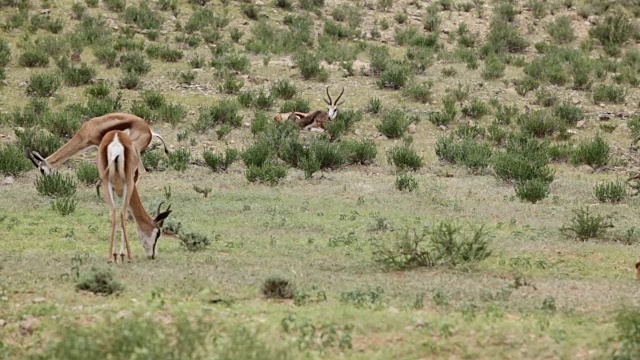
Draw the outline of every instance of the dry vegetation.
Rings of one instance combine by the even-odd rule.
[[[601,358],[634,359],[640,358],[640,308],[634,264],[640,256],[636,184],[638,166],[640,58],[640,7],[632,1],[584,0],[450,0],[428,1],[353,0],[128,0],[31,1],[0,0],[0,238],[0,358],[102,358],[257,359],[304,358]],[[93,187],[97,179],[93,149],[78,155],[54,177],[41,179],[23,153],[34,150],[46,156],[63,144],[88,118],[119,111],[134,113],[148,121],[170,144],[170,155],[154,148],[146,152],[139,192],[148,210],[168,201],[174,211],[166,223],[157,261],[145,261],[140,245],[134,241],[134,263],[107,267],[108,209]],[[346,89],[339,115],[321,135],[272,122],[275,113],[324,109],[325,86]]]

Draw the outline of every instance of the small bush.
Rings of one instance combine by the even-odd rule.
[[[490,256],[492,251],[489,246],[488,235],[482,227],[465,230],[460,226],[450,222],[444,221],[432,229],[426,228],[420,232],[413,229],[400,234],[391,241],[381,241],[374,243],[373,257],[375,261],[392,268],[404,269],[421,266],[430,267],[442,265],[453,266],[471,264],[485,259]]]
[[[374,161],[376,157],[377,153],[377,149],[375,143],[371,140],[364,139],[360,140],[354,140],[344,141],[339,144],[347,158],[347,162],[351,164],[368,164]]]
[[[110,268],[105,266],[97,267],[93,266],[90,272],[83,274],[76,285],[76,289],[84,291],[88,291],[98,295],[109,295],[121,293],[124,289],[124,285],[115,278],[113,270]]]
[[[46,67],[49,63],[49,56],[44,49],[39,47],[29,48],[22,53],[18,59],[18,65],[25,67]]]
[[[478,142],[470,138],[463,138],[462,141],[455,141],[453,135],[440,137],[436,142],[435,151],[438,158],[449,163],[462,165],[472,170],[476,171],[484,169],[488,167],[492,154],[492,150],[490,146],[483,142]]]
[[[622,201],[626,195],[626,185],[624,182],[616,180],[616,181],[603,182],[598,184],[594,187],[594,193],[597,199],[601,202],[618,203]]]
[[[270,93],[266,92],[264,88],[261,88],[258,92],[255,99],[254,104],[258,109],[266,110],[270,109],[273,105],[275,101],[274,97]]]
[[[575,164],[585,164],[590,166],[595,169],[600,168],[608,164],[610,147],[598,134],[593,140],[585,140],[580,143],[571,156],[571,161]]]
[[[30,128],[23,131],[19,130],[14,131],[17,137],[17,142],[25,152],[30,153],[34,150],[44,157],[47,157],[60,148],[63,144],[62,140],[58,137],[50,135],[45,132],[32,128]]]
[[[96,74],[96,69],[89,67],[86,63],[82,63],[79,67],[71,66],[66,67],[62,72],[65,82],[68,86],[72,86],[76,87],[88,84],[92,81]]]
[[[297,89],[294,84],[293,84],[288,80],[285,79],[276,81],[270,88],[270,93],[274,96],[281,99],[288,100],[293,98],[297,93]]]
[[[567,227],[562,226],[561,231],[569,237],[576,238],[582,241],[585,241],[594,238],[599,238],[603,236],[608,228],[612,226],[607,218],[599,215],[591,215],[589,207],[583,207],[573,211],[574,216],[571,220],[571,224]]]
[[[266,298],[271,299],[292,299],[296,290],[294,284],[290,281],[279,276],[269,276],[263,283],[261,288],[261,292]]]
[[[379,98],[375,97],[371,97],[368,102],[367,109],[367,111],[374,114],[378,114],[381,111],[382,107],[382,102]]]
[[[307,113],[311,111],[311,107],[309,101],[305,99],[294,99],[290,100],[286,100],[281,106],[279,110],[280,113],[299,112],[303,112]]]
[[[520,127],[523,134],[540,138],[550,136],[560,130],[560,125],[557,118],[549,111],[545,110],[535,110],[520,115],[518,121]]]
[[[128,6],[125,10],[124,16],[124,20],[129,23],[134,23],[140,28],[145,30],[154,29],[159,29],[162,25],[164,21],[160,13],[151,9],[146,2],[142,2],[137,6]],[[108,0],[111,1],[118,1],[116,0]]]
[[[486,115],[490,113],[489,107],[481,100],[477,98],[474,98],[469,105],[461,107],[462,113],[471,118],[475,119],[479,119]]]
[[[429,121],[438,126],[444,126],[448,125],[455,120],[456,115],[457,111],[455,103],[455,98],[451,96],[446,96],[442,99],[443,103],[443,111],[434,112],[430,113],[429,117]]]
[[[498,79],[504,76],[504,72],[507,66],[496,56],[490,56],[485,59],[485,67],[481,75],[482,75],[483,79],[488,80],[493,80]]]
[[[143,165],[147,171],[156,171],[165,170],[164,166],[161,166],[164,158],[165,160],[165,155],[163,151],[157,150],[152,151],[147,151],[143,153],[142,157],[142,161]]]
[[[320,81],[324,81],[328,78],[328,74],[327,70],[320,65],[320,57],[306,50],[302,50],[295,54],[294,59],[296,64],[300,70],[302,76],[306,81],[313,78]]]
[[[220,154],[208,150],[204,150],[203,157],[207,165],[214,171],[226,171],[229,167],[239,156],[239,152],[236,150],[231,148],[227,148],[224,155]]]
[[[96,164],[92,162],[84,161],[76,168],[76,176],[80,182],[86,185],[94,185],[98,183],[99,179],[99,173]]]
[[[206,249],[211,245],[211,240],[207,236],[195,233],[183,233],[181,232],[177,235],[180,239],[183,246],[189,251],[195,252],[196,251],[201,251]]]
[[[65,216],[70,214],[74,212],[77,204],[77,200],[73,197],[63,197],[52,200],[51,205],[52,209],[60,214],[60,215]]]
[[[138,88],[140,84],[141,80],[140,75],[134,72],[128,72],[123,75],[123,76],[119,81],[119,88],[124,89],[134,90]]]
[[[41,97],[50,97],[57,91],[61,84],[61,81],[58,75],[54,73],[40,72],[42,73],[35,73],[31,74],[30,79],[27,86],[26,93],[30,95]]]
[[[584,112],[579,106],[575,105],[568,101],[563,101],[563,102],[556,104],[553,109],[555,116],[564,121],[568,125],[576,126],[577,122],[584,118]]]
[[[170,152],[168,156],[168,166],[173,169],[182,172],[186,171],[190,163],[191,153],[189,149],[183,148]]]
[[[0,68],[3,68],[7,66],[11,60],[11,49],[10,49],[8,41],[4,39],[0,39]]]
[[[151,69],[151,64],[147,61],[142,53],[136,52],[129,52],[120,56],[120,66],[122,70],[126,73],[133,73],[139,75],[144,75],[148,73]]]
[[[507,181],[513,181],[517,183],[528,180],[537,179],[550,183],[554,180],[555,171],[548,165],[549,159],[546,143],[540,142],[535,139],[522,135],[515,137],[511,137],[508,141],[504,152],[500,151],[496,152],[492,158],[492,163],[495,174],[498,178]]]
[[[223,100],[214,105],[200,108],[200,115],[195,125],[194,123],[194,129],[199,132],[203,132],[217,125],[228,124],[235,128],[242,126],[242,118],[239,112],[239,105],[236,101],[230,100]]]
[[[76,182],[69,176],[56,172],[47,176],[39,176],[34,183],[39,194],[56,198],[70,197],[76,193]]]
[[[401,144],[387,151],[387,159],[390,165],[394,165],[398,168],[402,170],[409,169],[415,171],[419,169],[424,165],[424,161],[423,157],[417,154],[413,148],[406,144]]]
[[[387,88],[398,89],[403,87],[412,80],[414,74],[411,68],[410,64],[404,62],[394,61],[389,61],[381,72],[380,75],[380,79],[375,83],[381,88]]]
[[[253,118],[251,122],[251,131],[253,135],[255,135],[259,133],[264,132],[269,124],[270,124],[269,119],[266,114],[262,111],[256,111]]]
[[[396,188],[401,191],[405,191],[412,192],[418,188],[418,183],[414,176],[410,174],[400,174],[396,179],[395,184]]]
[[[17,146],[12,144],[4,144],[0,146],[0,173],[7,176],[16,176],[23,172],[28,171],[32,169],[32,165],[29,160],[25,157],[25,153]]]
[[[614,11],[609,13],[600,21],[589,29],[588,33],[590,37],[598,40],[604,48],[606,53],[612,55],[616,55],[620,52],[620,47],[626,43],[634,34],[636,30],[630,19],[625,14],[618,11]]]
[[[285,165],[274,164],[269,161],[260,166],[250,165],[244,174],[249,182],[254,182],[258,181],[270,184],[271,185],[276,185],[278,182],[286,177],[288,169]]]
[[[421,103],[427,103],[431,100],[432,96],[432,92],[433,82],[423,82],[421,83],[415,83],[407,87],[402,92],[407,96]]]
[[[394,108],[386,111],[380,123],[375,126],[381,133],[389,138],[398,138],[402,137],[408,128],[411,122],[409,118],[405,112],[400,109]]]
[[[182,120],[187,114],[187,111],[184,106],[178,104],[164,103],[157,111],[157,119],[169,123],[174,127],[179,124]]]
[[[527,180],[517,183],[515,188],[516,196],[522,200],[530,202],[535,203],[547,197],[549,193],[549,183],[545,181],[535,178],[536,179]]]
[[[572,42],[576,37],[572,25],[572,19],[568,16],[560,16],[556,17],[552,23],[548,25],[546,30],[556,43],[560,44],[564,44]]]
[[[626,95],[626,91],[623,87],[614,85],[600,84],[593,89],[593,99],[595,103],[602,103],[600,102],[609,103],[613,103],[617,104],[624,103]]]

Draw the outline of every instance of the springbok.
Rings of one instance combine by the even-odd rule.
[[[116,210],[115,195],[122,198],[122,206],[120,216],[121,242],[120,250],[121,262],[124,262],[124,247],[126,247],[128,262],[132,261],[131,249],[126,230],[127,210],[131,210],[133,218],[137,225],[138,235],[144,250],[148,258],[155,259],[158,251],[157,245],[161,232],[163,221],[171,214],[170,205],[164,212],[160,212],[161,203],[154,218],[147,213],[140,200],[136,184],[138,176],[138,152],[129,135],[123,131],[114,130],[106,133],[99,144],[97,160],[100,179],[105,198],[110,209],[111,232],[108,262],[117,262],[117,254],[114,248],[116,233]]]
[[[275,121],[282,123],[286,121],[293,121],[305,130],[310,130],[315,128],[320,129],[325,129],[324,124],[329,121],[334,120],[338,113],[338,107],[345,102],[338,102],[344,93],[344,88],[343,86],[342,91],[335,101],[332,100],[329,91],[329,87],[326,87],[326,93],[329,99],[323,98],[328,107],[327,111],[321,110],[317,110],[310,113],[297,112],[277,114],[274,118]]]
[[[131,114],[121,113],[111,113],[99,117],[95,117],[87,121],[68,142],[54,153],[45,158],[35,151],[31,152],[28,157],[43,175],[50,175],[61,165],[71,157],[80,151],[92,146],[98,146],[106,133],[114,130],[127,131],[139,157],[140,153],[144,151],[149,145],[153,137],[156,137],[162,141],[165,153],[168,153],[165,141],[160,135],[152,131],[148,124],[141,118]],[[139,160],[140,170],[145,171],[140,159]]]

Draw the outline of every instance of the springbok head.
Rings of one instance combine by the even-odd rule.
[[[165,211],[161,213],[161,208],[164,202],[161,202],[158,207],[155,217],[153,219],[153,228],[150,232],[144,231],[138,224],[138,233],[141,243],[146,254],[149,259],[155,259],[158,252],[158,248],[157,244],[159,238],[162,233],[162,227],[165,219],[170,215],[171,211],[171,205],[169,205]]]
[[[36,151],[26,152],[27,157],[41,173],[41,174],[46,176],[51,175],[55,172],[53,168],[49,165],[45,158]]]
[[[328,106],[328,110],[327,113],[329,117],[330,120],[333,120],[338,114],[338,106],[345,102],[343,101],[339,102],[339,101],[342,96],[344,92],[344,88],[343,86],[342,91],[335,101],[335,103],[332,99],[329,92],[329,85],[326,89],[326,93],[328,97],[328,101],[326,98],[322,98]]]

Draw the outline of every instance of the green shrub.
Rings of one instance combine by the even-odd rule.
[[[11,49],[10,49],[8,41],[5,39],[0,39],[0,68],[3,68],[7,66],[11,60]]]
[[[309,147],[309,151],[316,159],[320,165],[320,169],[335,169],[340,167],[346,163],[346,155],[341,147],[335,143],[331,143],[325,139],[319,138],[312,141]]]
[[[239,113],[239,104],[233,100],[223,100],[214,105],[200,108],[200,115],[194,127],[195,131],[203,132],[217,125],[227,124],[236,128],[242,126],[242,118]]]
[[[368,103],[367,107],[367,111],[373,113],[373,114],[377,114],[381,111],[382,107],[382,102],[379,98],[375,97],[370,97]]]
[[[360,140],[346,140],[341,142],[340,146],[347,158],[347,163],[352,164],[368,164],[374,161],[376,157],[377,153],[377,149],[375,143],[371,140],[365,139]]]
[[[139,28],[147,30],[150,29],[160,29],[164,21],[160,13],[151,9],[146,2],[142,2],[137,6],[129,6],[125,9],[124,18],[125,22],[136,24]],[[119,1],[117,0],[108,0],[111,1]]]
[[[183,118],[187,115],[187,111],[185,107],[179,104],[164,103],[157,111],[157,119],[169,123],[174,127],[181,122]]]
[[[620,47],[626,43],[634,34],[636,31],[631,21],[624,13],[617,11],[613,11],[608,14],[596,24],[590,28],[588,32],[590,37],[598,40],[602,45],[607,53],[611,55],[616,55],[619,51]]]
[[[263,283],[261,288],[261,292],[266,298],[271,299],[292,299],[296,290],[294,284],[290,281],[286,279],[279,276],[269,276]]]
[[[73,178],[67,175],[64,175],[58,172],[54,172],[53,174],[46,176],[39,176],[34,183],[39,194],[55,198],[70,197],[76,193],[76,183]]]
[[[436,142],[435,151],[439,159],[454,164],[460,164],[472,170],[476,171],[484,169],[488,167],[492,154],[492,150],[490,146],[483,142],[478,142],[470,138],[463,138],[462,141],[455,141],[452,135],[440,137]]]
[[[94,185],[98,183],[99,179],[99,174],[98,169],[95,163],[86,161],[83,161],[76,169],[76,176],[80,182],[86,185]]]
[[[452,266],[471,264],[484,260],[491,255],[488,236],[483,227],[464,229],[460,226],[444,220],[432,229],[426,228],[419,232],[414,229],[399,233],[394,231],[394,238],[390,241],[378,241],[374,243],[373,257],[375,261],[389,267],[400,269],[404,269],[416,267],[431,267],[443,265]]]
[[[554,115],[554,114],[547,110],[534,110],[527,113],[521,114],[518,119],[518,123],[523,134],[540,138],[550,136],[557,132],[561,128],[561,124]]]
[[[636,305],[635,306],[623,307],[618,310],[615,317],[616,333],[614,340],[616,343],[611,358],[617,360],[628,360],[635,359],[640,357],[640,307]]]
[[[512,53],[521,52],[529,46],[529,42],[520,34],[517,27],[504,20],[494,19],[490,25],[490,30],[484,45],[480,50],[480,53],[485,56],[491,54]]]
[[[446,96],[442,99],[443,105],[443,111],[433,112],[429,114],[429,121],[438,126],[445,126],[450,124],[455,119],[457,112],[455,102],[455,98],[451,96]]]
[[[180,60],[184,57],[184,52],[178,49],[174,49],[170,47],[166,44],[154,44],[147,47],[146,52],[149,57],[152,58],[160,59],[166,62],[176,62]]]
[[[600,102],[609,103],[613,103],[617,104],[624,103],[626,95],[626,91],[623,87],[614,85],[600,84],[593,89],[593,99],[595,103],[602,103]]]
[[[90,272],[83,273],[76,285],[76,289],[84,291],[88,291],[98,295],[109,295],[121,293],[125,288],[123,284],[115,278],[114,272],[111,268],[104,266],[97,267],[93,266]]]
[[[168,156],[168,166],[173,169],[182,172],[186,171],[190,163],[191,157],[191,153],[189,149],[183,148],[170,152]]]
[[[513,82],[515,86],[515,90],[519,95],[524,96],[529,92],[534,90],[538,88],[540,84],[539,80],[531,76],[527,75],[523,78],[519,79],[515,79]]]
[[[575,105],[568,101],[563,101],[563,102],[556,104],[553,109],[555,116],[564,121],[568,125],[576,126],[577,122],[584,118],[584,112],[579,106]]]
[[[243,161],[245,166],[249,167],[253,166],[257,167],[261,167],[271,159],[273,155],[273,149],[271,144],[265,138],[260,138],[251,146],[243,151],[241,155]]]
[[[302,76],[306,81],[313,78],[321,81],[325,81],[328,77],[328,73],[326,69],[320,65],[320,59],[317,55],[305,50],[303,50],[296,53],[294,57],[294,61],[300,70]]]
[[[96,74],[96,69],[89,67],[86,63],[82,63],[79,67],[71,66],[67,67],[62,70],[63,77],[65,82],[68,86],[80,86],[88,84],[92,81]]]
[[[418,188],[418,182],[413,175],[409,174],[400,174],[396,179],[395,184],[396,188],[401,191],[405,191],[412,192]]]
[[[280,8],[288,10],[292,8],[293,4],[292,5],[292,0],[275,0],[275,6],[276,6]]]
[[[481,100],[477,98],[474,98],[469,105],[462,107],[462,113],[469,117],[475,119],[479,119],[486,115],[490,113],[490,110],[486,103]]]
[[[44,72],[30,74],[30,79],[27,86],[26,93],[30,95],[41,97],[50,97],[57,91],[61,84],[61,81],[58,75],[54,73]]]
[[[297,87],[288,80],[284,79],[276,81],[270,88],[270,93],[274,96],[281,99],[288,100],[293,98],[297,93]]]
[[[488,80],[493,80],[498,79],[504,76],[504,72],[507,66],[500,60],[498,56],[492,55],[485,58],[485,68],[481,74],[483,79]]]
[[[17,146],[12,144],[4,144],[0,146],[0,173],[7,176],[16,176],[23,172],[31,170],[32,166],[28,159],[25,157],[25,153]]]
[[[224,155],[220,154],[208,150],[204,150],[203,157],[207,165],[214,171],[226,171],[229,167],[239,156],[239,152],[236,150],[231,148],[227,148]]]
[[[555,42],[559,44],[564,44],[572,42],[576,37],[572,25],[572,19],[568,16],[560,16],[555,18],[553,22],[548,25],[546,29],[548,34],[552,37]]]
[[[626,194],[626,185],[624,182],[616,180],[616,181],[603,182],[598,184],[594,187],[594,193],[596,197],[600,202],[619,203],[625,198]]]
[[[151,66],[149,62],[145,59],[144,55],[138,52],[129,52],[120,56],[120,66],[125,73],[133,73],[139,75],[145,75],[151,70]]]
[[[65,216],[70,214],[74,212],[77,204],[77,200],[73,197],[63,197],[59,198],[51,200],[51,209],[59,213],[60,215]]]
[[[288,168],[284,165],[274,164],[270,161],[265,163],[261,166],[250,165],[244,174],[249,182],[254,182],[258,181],[270,184],[271,185],[275,185],[281,180],[287,176]]]
[[[272,94],[266,92],[264,88],[260,88],[260,89],[257,94],[254,102],[255,106],[259,109],[266,110],[270,109],[273,105],[275,101],[274,96],[273,98]]]
[[[571,224],[567,227],[562,226],[561,231],[569,237],[576,238],[582,241],[585,241],[594,238],[599,238],[603,236],[608,228],[612,226],[608,219],[608,218],[598,215],[592,215],[588,206],[573,210],[574,216],[571,220]]]
[[[600,168],[607,165],[609,158],[610,146],[597,134],[593,140],[585,140],[580,143],[571,156],[571,161],[575,164],[585,164],[590,166],[595,169]]]
[[[389,61],[386,65],[384,69],[380,73],[380,79],[375,83],[381,88],[387,88],[398,89],[403,87],[412,80],[414,74],[409,64],[405,62],[395,61]]]
[[[360,110],[345,109],[345,110],[339,112],[335,119],[325,124],[325,128],[330,135],[332,139],[337,139],[352,129],[353,125],[358,121],[362,120],[363,114]]]
[[[421,83],[414,83],[403,90],[403,93],[407,96],[421,103],[427,103],[431,101],[432,95],[432,91],[433,83],[429,81],[425,81]]]
[[[522,181],[516,184],[515,190],[516,192],[516,196],[522,200],[530,202],[535,203],[547,197],[549,193],[549,183],[540,179],[534,178],[534,179]]]
[[[300,169],[304,171],[305,175],[305,179],[311,179],[313,176],[313,174],[321,170],[321,165],[313,152],[308,154],[304,154],[300,156],[297,162]]]
[[[264,132],[269,124],[270,124],[270,120],[267,116],[265,112],[261,111],[256,111],[253,118],[251,122],[251,131],[253,135],[255,135],[259,133]]]
[[[49,56],[43,48],[37,47],[31,47],[33,48],[28,48],[19,56],[18,61],[18,65],[25,67],[46,67],[49,63]]]
[[[402,137],[408,128],[411,122],[407,114],[403,110],[396,108],[392,108],[385,112],[381,121],[376,127],[382,134],[389,138],[398,138]]]
[[[179,232],[178,236],[180,239],[183,246],[189,251],[195,252],[204,250],[208,248],[211,244],[211,240],[205,235],[200,234],[196,233],[187,233]]]
[[[143,165],[147,171],[159,171],[166,169],[162,165],[163,160],[166,156],[163,151],[157,150],[152,151],[145,151],[142,156],[142,161]]]
[[[424,165],[424,161],[423,157],[417,154],[413,148],[406,144],[402,144],[388,150],[387,155],[387,159],[390,165],[394,165],[398,168],[402,170],[408,169],[415,171],[419,169]]]
[[[47,133],[34,128],[30,128],[25,130],[20,130],[16,129],[15,132],[17,138],[17,142],[24,151],[30,153],[35,151],[44,157],[47,157],[60,148],[63,144],[62,140],[58,137],[47,134]]]
[[[311,111],[311,109],[309,101],[305,99],[294,99],[290,100],[286,100],[281,106],[279,110],[280,113],[299,112],[303,112],[307,113]]]
[[[495,174],[499,179],[506,181],[513,181],[517,183],[528,180],[535,179],[539,179],[549,183],[553,181],[555,172],[548,164],[549,160],[546,143],[537,141],[537,139],[521,135],[516,137],[512,137],[508,139],[505,151],[499,151],[494,154],[492,163]]]
[[[244,81],[234,75],[233,73],[229,72],[224,75],[224,81],[218,85],[219,90],[227,94],[237,94],[244,85]],[[254,92],[250,90],[241,92],[238,96],[238,100],[243,106],[248,107],[252,106],[255,101],[255,96]]]

